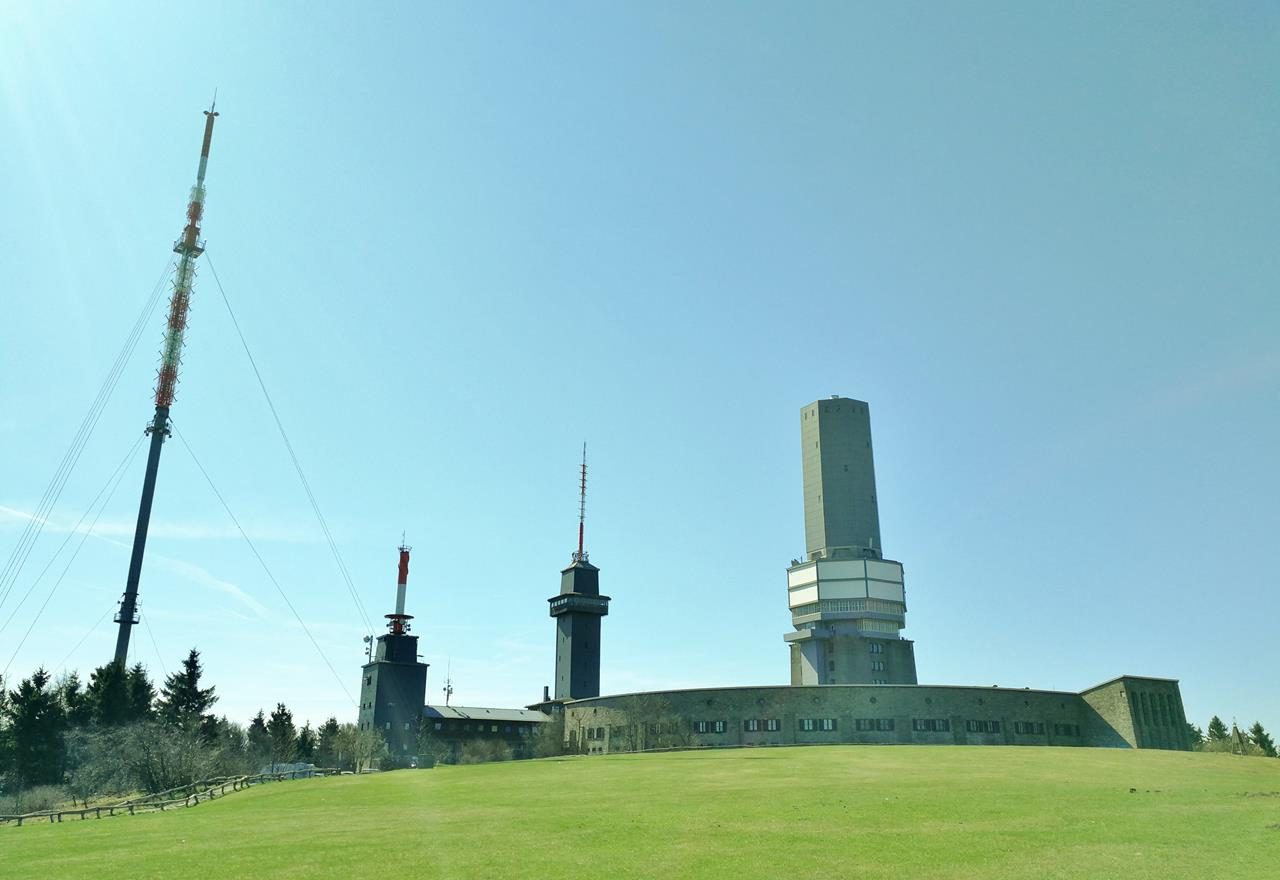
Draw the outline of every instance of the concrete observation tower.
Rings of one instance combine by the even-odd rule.
[[[902,638],[906,609],[902,563],[884,558],[881,544],[868,403],[834,395],[801,408],[801,427],[806,559],[793,561],[787,571],[789,604],[794,630],[783,636],[791,651],[791,684],[917,684],[913,642]]]

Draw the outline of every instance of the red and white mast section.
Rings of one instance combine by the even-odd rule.
[[[399,548],[399,556],[395,613],[384,616],[388,619],[388,630],[393,635],[403,635],[410,631],[411,627],[407,622],[414,617],[405,613],[405,605],[410,554],[412,548],[404,544],[402,539],[402,543]]]

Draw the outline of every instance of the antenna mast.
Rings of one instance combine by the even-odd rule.
[[[170,431],[168,415],[175,396],[195,271],[195,261],[204,252],[204,243],[200,236],[205,197],[204,183],[214,123],[216,116],[216,96],[209,110],[205,111],[206,120],[196,181],[191,191],[186,214],[187,222],[173,249],[179,256],[175,273],[155,392],[155,415],[146,429],[151,439],[126,587],[115,620],[119,625],[114,662],[123,667],[127,660],[131,627],[139,622],[137,594],[162,446]]]
[[[387,626],[392,635],[406,635],[411,628],[407,621],[413,620],[413,615],[405,614],[405,604],[409,564],[411,547],[404,542],[404,537],[402,533],[402,542],[398,549],[399,555],[397,585],[396,611],[392,614],[385,615],[389,622]]]
[[[588,555],[584,549],[584,532],[586,485],[587,468],[586,459],[586,443],[584,440],[580,477],[579,521],[578,532],[578,542],[577,551],[571,555],[574,562],[588,562]]]

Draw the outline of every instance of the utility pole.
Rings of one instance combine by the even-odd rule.
[[[115,618],[119,626],[114,662],[123,667],[126,663],[132,626],[139,621],[138,588],[154,494],[161,449],[170,432],[169,413],[175,394],[197,258],[204,252],[204,242],[199,238],[205,198],[204,184],[214,123],[217,116],[215,99],[209,110],[205,111],[206,120],[196,182],[192,189],[186,214],[187,222],[173,249],[179,256],[175,273],[155,392],[155,411],[153,419],[146,429],[151,439],[125,592]]]

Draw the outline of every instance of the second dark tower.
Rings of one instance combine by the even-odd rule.
[[[555,685],[554,696],[555,700],[569,700],[600,696],[601,618],[607,614],[610,597],[599,594],[599,569],[589,562],[584,546],[586,467],[586,448],[584,443],[580,480],[580,498],[578,547],[569,566],[561,572],[561,588],[558,594],[548,599],[550,615],[557,620]]]

